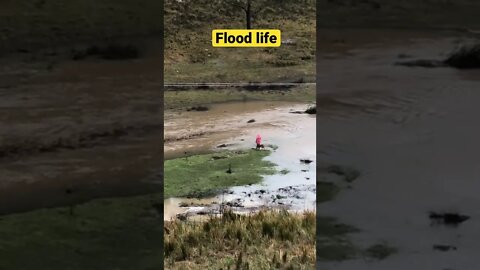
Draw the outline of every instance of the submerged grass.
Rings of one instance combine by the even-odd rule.
[[[317,243],[318,259],[321,261],[341,261],[355,259],[361,257],[377,260],[382,260],[398,251],[387,243],[383,242],[364,249],[353,243],[349,234],[361,232],[360,230],[350,225],[342,223],[333,217],[319,215],[317,218]],[[343,188],[335,183],[317,180],[317,203],[320,204],[333,200],[336,196]],[[332,165],[327,168],[326,173],[335,174],[341,176],[347,183],[351,183],[360,176],[360,172],[353,168],[339,165]]]
[[[302,214],[295,214],[284,211],[263,211],[252,215],[238,215],[228,211],[221,217],[212,217],[203,222],[183,222],[177,220],[165,223],[164,249],[165,263],[165,269],[311,269],[315,269],[315,212],[306,212]]]
[[[232,186],[239,186],[257,183],[262,179],[262,175],[274,173],[273,163],[264,160],[262,159],[271,153],[267,151],[247,150],[249,151],[225,151],[211,154],[197,155],[164,161],[164,193],[166,198],[173,197],[201,197],[214,195],[215,193]]]

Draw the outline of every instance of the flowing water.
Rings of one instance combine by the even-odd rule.
[[[408,38],[398,44],[381,43],[352,50],[350,54],[322,60],[317,68],[320,74],[317,80],[319,113],[318,156],[319,165],[339,164],[352,167],[360,171],[361,176],[354,182],[351,189],[344,190],[332,201],[320,204],[317,208],[319,216],[335,216],[342,222],[357,227],[362,231],[351,235],[354,244],[363,248],[379,242],[385,242],[399,250],[385,260],[370,261],[360,258],[336,262],[317,261],[318,269],[350,270],[373,269],[471,269],[478,264],[479,238],[480,170],[478,164],[478,156],[480,132],[477,119],[480,114],[480,74],[478,70],[462,71],[450,68],[414,68],[393,65],[402,54],[412,59],[442,59],[458,45],[458,38]],[[433,226],[429,217],[429,211],[446,212],[457,212],[472,217],[457,227]],[[452,245],[457,249],[444,252],[433,249],[434,245]]]
[[[284,102],[237,102],[213,105],[208,112],[185,112],[177,118],[173,117],[165,123],[165,138],[171,138],[181,136],[188,138],[184,140],[175,140],[165,145],[165,155],[169,157],[178,156],[185,152],[205,152],[218,150],[217,145],[226,144],[228,149],[249,149],[255,146],[255,135],[261,133],[264,145],[274,145],[278,147],[266,159],[276,164],[278,171],[285,170],[285,174],[278,174],[265,176],[262,182],[258,184],[247,186],[232,187],[226,194],[207,199],[207,204],[224,202],[241,201],[240,211],[247,209],[257,209],[263,207],[283,206],[293,210],[315,210],[315,194],[316,164],[315,155],[316,143],[315,116],[304,114],[294,114],[293,111],[304,111],[309,105]],[[179,198],[172,198],[165,200],[164,206],[165,220],[169,220],[177,214],[187,211],[199,211],[198,207],[189,208],[177,206],[181,203],[191,202],[191,200]],[[313,162],[309,164],[301,163],[299,159],[309,159]],[[203,134],[199,137],[188,136],[192,134]],[[279,199],[272,202],[272,196]],[[256,120],[252,123],[246,123],[252,119]],[[198,203],[205,203],[204,199]]]

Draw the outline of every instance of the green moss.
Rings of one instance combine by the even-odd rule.
[[[71,216],[69,208],[58,208],[38,210],[26,213],[8,215],[0,217],[0,269],[53,269],[79,269],[160,269],[162,261],[158,259],[161,253],[161,215],[163,211],[163,197],[159,194],[137,197],[97,200],[76,206]]]
[[[257,183],[262,179],[262,175],[274,173],[273,164],[262,159],[271,153],[267,151],[248,150],[250,151],[225,151],[212,154],[198,155],[164,161],[164,193],[166,198],[171,197],[183,197],[187,196],[196,197],[200,197],[212,195],[219,191],[232,186],[238,186]],[[228,173],[229,168],[231,169],[231,173]]]

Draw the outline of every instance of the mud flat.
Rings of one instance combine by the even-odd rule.
[[[318,269],[470,269],[479,262],[475,254],[479,251],[478,211],[479,197],[476,191],[480,188],[480,172],[476,163],[479,130],[475,124],[477,116],[480,112],[477,105],[480,100],[480,74],[478,70],[460,70],[448,67],[429,68],[398,66],[394,65],[401,55],[419,59],[442,59],[458,45],[471,40],[456,36],[430,37],[418,38],[414,35],[401,42],[374,41],[356,44],[346,54],[342,52],[331,58],[320,61],[318,84],[319,114],[318,124],[322,131],[318,136],[318,160],[320,166],[338,165],[354,168],[359,171],[359,177],[332,200],[322,203],[317,207],[319,219],[330,216],[357,229],[348,235],[352,244],[360,248],[366,248],[382,241],[397,251],[383,259],[367,260],[360,254],[333,259],[324,258],[317,262]],[[446,221],[461,220],[456,226],[445,226]],[[342,249],[348,254],[348,245]]]

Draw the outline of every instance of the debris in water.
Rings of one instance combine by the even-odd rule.
[[[300,159],[300,162],[307,164],[309,164],[313,162],[312,160],[308,159]]]
[[[436,225],[441,224],[449,226],[453,226],[455,227],[462,223],[470,218],[469,216],[456,213],[446,213],[430,212],[429,217],[432,222],[432,225]]]
[[[460,48],[456,51],[451,54],[444,62],[448,65],[457,68],[461,69],[465,69],[480,68],[480,44],[473,45],[466,45]]]
[[[193,106],[195,107],[191,107],[186,110],[188,111],[208,111],[209,109],[208,107],[204,106]]]
[[[441,252],[446,252],[452,250],[456,250],[458,249],[454,246],[448,245],[434,245],[433,248],[434,250],[443,251]]]
[[[335,175],[343,176],[345,181],[350,183],[357,179],[360,175],[360,172],[355,169],[349,167],[337,165],[332,165],[327,168],[327,172],[330,173],[337,174]]]

